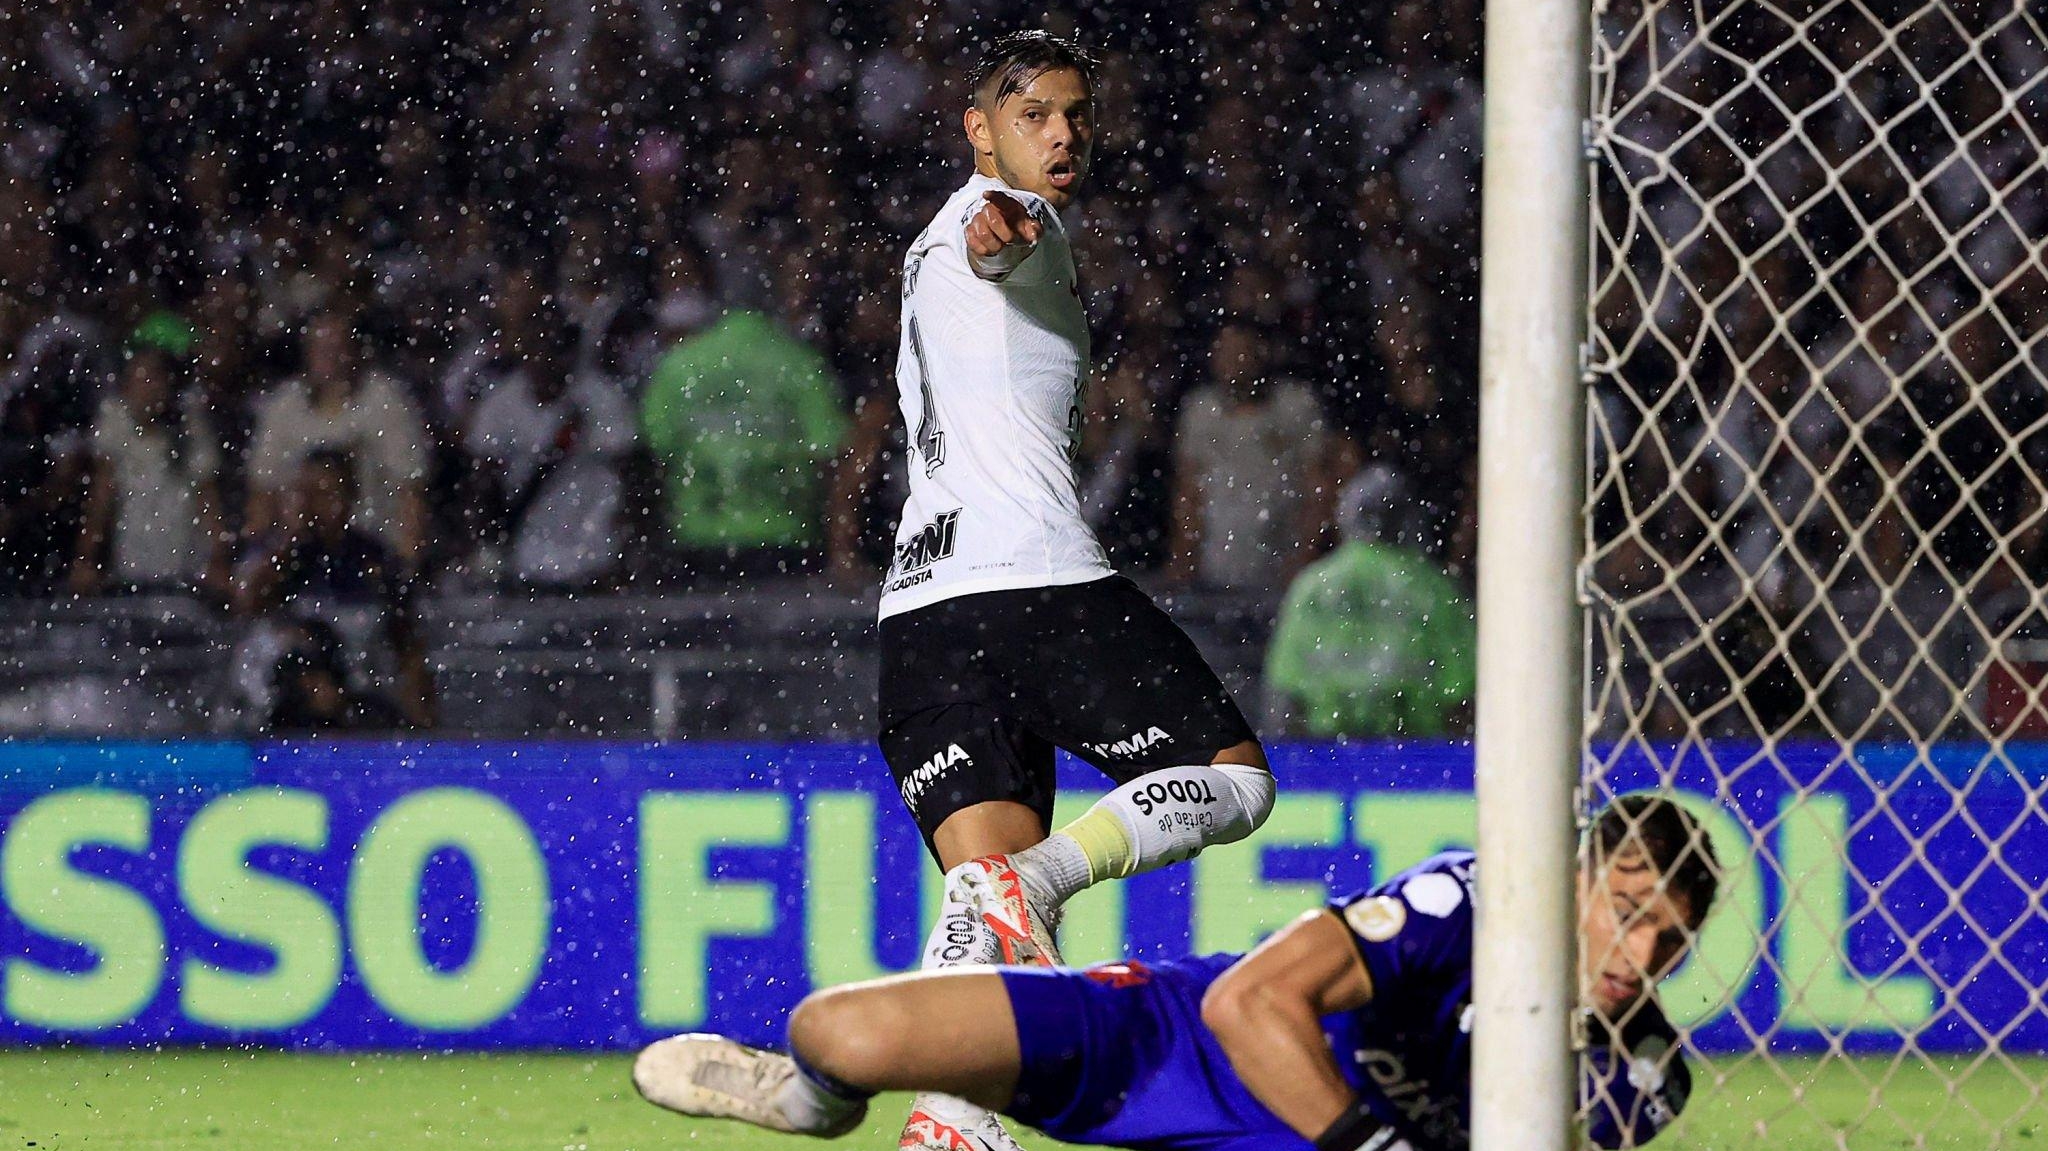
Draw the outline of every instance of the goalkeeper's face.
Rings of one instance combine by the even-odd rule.
[[[1579,970],[1583,1002],[1609,1019],[1619,1018],[1646,990],[1675,967],[1690,944],[1697,924],[1685,898],[1665,889],[1662,878],[1649,856],[1637,847],[1629,846],[1583,867],[1579,887],[1581,947]]]

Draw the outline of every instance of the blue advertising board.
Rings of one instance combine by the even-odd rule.
[[[857,746],[579,743],[0,743],[0,1040],[13,1043],[241,1043],[310,1048],[624,1048],[679,1030],[712,1029],[769,1042],[806,990],[914,967],[938,883],[874,750]],[[2039,749],[1862,750],[1851,764],[1831,749],[1714,745],[1656,764],[1640,753],[1610,765],[1617,789],[1649,784],[1667,770],[1708,820],[1729,871],[1725,897],[1695,955],[1666,988],[1666,1004],[1707,1050],[1827,1048],[1973,1051],[1995,1034],[2007,1050],[2048,1051],[2048,1019],[2032,990],[2048,983],[2048,830],[2039,808],[2048,762]],[[1376,743],[1273,748],[1283,798],[1259,836],[1177,867],[1086,892],[1070,905],[1062,939],[1070,961],[1245,949],[1307,907],[1472,837],[1470,748]],[[1062,763],[1063,816],[1079,811],[1107,786],[1083,764]]]

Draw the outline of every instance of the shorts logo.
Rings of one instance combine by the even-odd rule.
[[[1129,962],[1097,964],[1084,969],[1082,975],[1093,981],[1118,990],[1149,983],[1153,973],[1143,962],[1133,960]]]
[[[1155,808],[1166,803],[1211,805],[1216,802],[1215,792],[1205,781],[1174,778],[1161,781],[1152,781],[1132,794],[1131,800],[1142,815],[1151,815]]]
[[[1152,726],[1145,730],[1111,743],[1083,745],[1092,753],[1107,758],[1134,756],[1147,751],[1155,745],[1171,741],[1171,736],[1159,726]]]
[[[906,575],[926,568],[953,555],[955,550],[957,522],[961,513],[960,508],[939,514],[896,548],[893,570]]]
[[[901,782],[900,791],[906,806],[914,811],[923,794],[933,782],[960,764],[971,764],[971,757],[956,742],[924,762]]]

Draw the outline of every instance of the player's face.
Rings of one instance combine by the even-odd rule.
[[[977,153],[977,170],[993,173],[1011,187],[1036,193],[1061,210],[1072,202],[1087,174],[1095,133],[1092,97],[1080,73],[1069,68],[1044,71],[989,111],[977,104],[966,112],[966,128]]]
[[[1580,977],[1582,1000],[1606,1017],[1617,1018],[1681,959],[1692,938],[1690,911],[1684,900],[1658,888],[1660,876],[1649,858],[1640,849],[1626,848],[1583,872],[1580,881]]]

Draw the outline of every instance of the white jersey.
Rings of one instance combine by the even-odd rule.
[[[978,174],[953,195],[912,245],[904,263],[902,329],[897,370],[900,404],[909,434],[909,490],[880,604],[883,618],[952,597],[979,592],[1080,583],[1113,574],[1102,548],[1082,516],[1073,467],[1081,427],[1081,390],[1088,367],[1089,337],[1069,238],[1058,214],[1044,198]],[[1023,202],[1044,230],[1031,254],[999,283],[982,280],[969,266],[964,228],[992,188]]]

